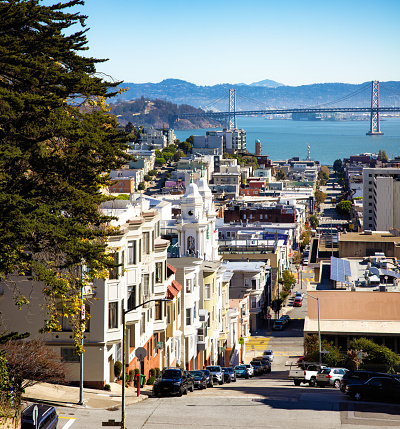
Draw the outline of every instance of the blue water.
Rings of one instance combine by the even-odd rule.
[[[323,164],[332,165],[335,160],[361,153],[377,153],[380,149],[385,150],[389,158],[400,155],[400,118],[389,118],[379,123],[384,136],[367,136],[366,134],[369,130],[369,121],[341,121],[335,122],[315,121],[270,120],[260,117],[237,117],[237,127],[247,131],[247,151],[254,153],[256,139],[260,139],[262,146],[262,154],[267,155],[273,160],[286,159],[296,156],[303,160],[307,155],[307,145],[310,144],[311,158],[319,161]],[[207,129],[175,131],[176,136],[181,142],[191,135],[205,135]]]

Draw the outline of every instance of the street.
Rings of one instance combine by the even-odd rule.
[[[287,371],[273,371],[272,373],[248,380],[239,380],[235,383],[231,383],[201,391],[196,391],[180,398],[176,397],[152,398],[127,408],[126,413],[127,429],[143,428],[148,429],[161,428],[166,429],[179,427],[186,428],[210,428],[215,427],[228,428],[277,428],[292,429],[348,428],[353,426],[358,429],[380,427],[400,427],[400,405],[357,403],[350,400],[338,390],[331,388],[324,389],[306,386],[296,387],[287,378]],[[68,423],[73,429],[101,427],[102,422],[112,419],[120,421],[120,409],[106,410],[94,410],[58,408],[61,417],[59,427],[67,428]],[[71,418],[77,419],[71,424]]]

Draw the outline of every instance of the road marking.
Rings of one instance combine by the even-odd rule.
[[[66,423],[67,424],[63,426],[63,429],[67,429],[72,426],[73,423],[75,422],[76,418],[65,417],[63,416],[59,416],[59,418],[66,419],[70,420]]]

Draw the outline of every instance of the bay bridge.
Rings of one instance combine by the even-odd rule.
[[[400,113],[400,107],[381,107],[379,104],[379,81],[371,81],[371,103],[369,107],[333,107],[332,105],[348,99],[364,91],[369,84],[348,95],[337,100],[320,105],[307,108],[268,109],[256,110],[236,110],[236,89],[229,89],[229,111],[205,111],[197,113],[191,113],[179,114],[174,117],[174,121],[185,118],[196,117],[204,117],[219,120],[227,120],[228,124],[228,129],[236,129],[236,116],[243,116],[267,115],[298,114],[344,113],[370,113],[370,128],[366,135],[383,135],[380,129],[380,113]],[[223,98],[221,97],[208,105],[211,105]]]

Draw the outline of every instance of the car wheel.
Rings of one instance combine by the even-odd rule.
[[[182,397],[183,393],[183,389],[181,386],[178,392],[178,396],[181,397]]]
[[[223,385],[223,381],[221,381],[223,380],[219,381],[219,385]]]
[[[188,390],[187,386],[184,390],[183,394],[186,395],[188,394]]]
[[[354,399],[358,401],[359,401],[363,398],[362,397],[361,393],[357,392],[354,394]]]
[[[316,381],[315,378],[311,378],[313,379],[310,379],[309,384],[310,387],[314,387],[316,385]]]
[[[335,388],[340,388],[340,380],[335,380],[333,386]]]
[[[247,375],[246,373],[245,379],[248,379],[249,377],[248,373]]]

